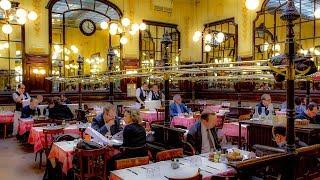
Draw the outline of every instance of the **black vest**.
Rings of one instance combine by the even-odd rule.
[[[152,91],[151,94],[152,92],[152,99],[150,100],[161,100],[161,94],[159,93],[157,94]]]
[[[141,87],[140,89],[140,95],[139,96],[142,101],[145,101],[146,99],[146,92],[145,94],[143,93],[144,89],[143,91]],[[137,98],[136,102],[140,103]]]
[[[22,103],[15,102],[16,106],[16,111],[22,111]],[[29,98],[28,97],[26,91],[24,94],[23,92],[24,98],[25,99]],[[17,94],[19,96],[21,95],[17,92],[14,93]]]

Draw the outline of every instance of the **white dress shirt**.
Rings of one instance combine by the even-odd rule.
[[[207,128],[201,123],[201,130],[202,140],[202,144],[201,153],[207,153],[215,150],[216,149],[215,146],[214,140],[210,130],[209,128],[209,132],[211,140],[212,141],[214,146],[212,150],[210,147],[210,145],[207,132]]]

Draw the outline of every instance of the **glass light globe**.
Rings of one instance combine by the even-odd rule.
[[[273,50],[274,51],[280,51],[281,47],[280,48],[280,44],[275,44]]]
[[[111,35],[116,35],[117,33],[117,29],[114,30],[110,29],[109,32]]]
[[[42,69],[38,71],[40,72],[39,73],[42,75],[43,75],[47,72],[43,69]]]
[[[120,38],[120,42],[123,46],[124,45],[128,43],[128,38],[124,36]]]
[[[258,9],[257,8],[259,5],[259,0],[246,0],[245,4],[247,9],[252,10]]]
[[[211,34],[207,34],[206,36],[205,34],[205,41],[210,42],[212,41],[212,35]]]
[[[211,51],[211,46],[207,44],[207,46],[206,44],[204,48],[205,52],[207,52]]]
[[[33,69],[33,73],[36,74],[40,73],[39,72],[39,70],[37,69]]]
[[[19,8],[16,12],[16,16],[20,18],[23,18],[21,17],[26,18],[27,16],[27,11],[25,9]]]
[[[11,2],[8,0],[1,0],[0,3],[0,7],[4,10],[9,10],[11,7]]]
[[[136,31],[130,30],[129,33],[131,35],[135,35]]]
[[[315,48],[314,53],[315,55],[319,56],[320,54],[320,50],[316,49]]]
[[[215,38],[218,43],[219,43],[223,42],[225,37],[224,33],[220,32],[216,35],[216,38]]]
[[[314,11],[314,15],[316,19],[319,19],[320,17],[320,8],[318,8]]]
[[[128,18],[122,18],[121,22],[124,27],[126,27],[130,25],[130,19]]]
[[[145,23],[142,22],[139,26],[139,29],[142,31],[146,30],[147,27]]]
[[[27,21],[26,17],[18,17],[17,20],[18,23],[22,25],[26,23]]]
[[[110,26],[110,31],[117,31],[118,27],[118,24],[114,23],[111,23]]]
[[[262,49],[260,49],[264,52],[267,51],[269,47],[269,43],[267,42],[266,42],[262,45]]]
[[[36,20],[38,16],[36,12],[35,11],[31,11],[30,13],[29,11],[28,18],[28,19],[32,21]]]
[[[11,34],[13,29],[12,28],[10,24],[6,24],[2,26],[2,31],[6,34]]]
[[[199,40],[202,34],[200,31],[196,31],[194,34],[194,36],[199,37]]]
[[[139,29],[139,25],[136,23],[132,25],[132,30],[134,31],[138,31]]]
[[[106,29],[108,28],[108,23],[105,21],[101,22],[100,25],[101,29],[105,30]]]
[[[200,39],[200,37],[199,36],[193,35],[193,40],[194,42],[198,42]]]

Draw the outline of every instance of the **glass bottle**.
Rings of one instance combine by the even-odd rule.
[[[254,120],[259,120],[258,106],[256,106],[255,109],[255,111],[252,118]]]
[[[263,121],[267,119],[267,117],[265,111],[265,107],[261,107],[260,121],[261,120]]]

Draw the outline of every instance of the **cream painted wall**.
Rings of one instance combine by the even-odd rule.
[[[181,33],[181,46],[182,52],[181,57],[182,61],[201,61],[201,42],[195,43],[192,40],[192,36],[195,31],[203,28],[203,24],[227,18],[234,17],[239,26],[239,55],[252,55],[252,22],[255,17],[255,12],[246,10],[244,4],[245,0],[196,0],[200,2],[195,6],[195,0],[173,0],[173,13],[168,13],[160,12],[153,10],[152,4],[152,0],[124,0],[125,4],[123,5],[123,0],[110,0],[121,9],[125,8],[124,15],[136,22],[141,22],[143,19],[177,24]],[[26,52],[31,53],[46,54],[49,52],[48,35],[48,11],[45,7],[48,1],[49,0],[21,0],[22,6],[28,9],[32,9],[37,11],[40,17],[34,22],[28,22],[26,25]],[[129,38],[129,42],[126,46],[125,44],[123,58],[139,58],[138,35],[134,35],[136,36]]]

